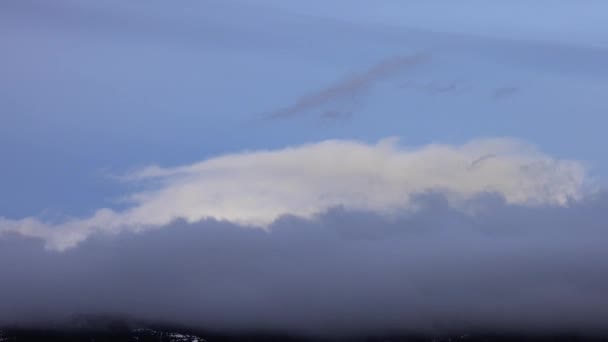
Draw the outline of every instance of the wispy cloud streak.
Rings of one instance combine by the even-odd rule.
[[[376,83],[392,76],[399,71],[423,64],[430,59],[430,55],[422,53],[412,55],[395,57],[383,61],[362,72],[356,74],[345,78],[324,89],[305,95],[289,106],[279,109],[268,114],[266,118],[273,119],[281,119],[293,117],[308,111],[322,107],[337,101],[351,101],[365,95],[371,88]]]

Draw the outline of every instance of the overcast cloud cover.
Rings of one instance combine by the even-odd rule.
[[[385,334],[395,332],[465,332],[476,331],[605,333],[608,326],[608,196],[605,191],[608,163],[605,153],[608,98],[607,4],[603,1],[414,1],[312,0],[305,3],[269,0],[143,1],[7,0],[0,2],[0,316],[0,324],[58,321],[76,314],[117,314],[220,330],[266,330],[308,334]]]
[[[44,251],[42,243],[13,236],[0,240],[0,262],[3,272],[0,319],[5,322],[60,320],[76,313],[128,314],[140,319],[163,320],[213,329],[267,330],[309,334],[389,334],[393,332],[443,333],[488,330],[493,332],[576,333],[605,333],[607,312],[608,260],[605,248],[608,236],[604,222],[608,201],[604,194],[569,205],[531,207],[507,204],[497,195],[480,195],[463,204],[475,211],[473,216],[451,208],[442,193],[419,195],[414,201],[418,210],[388,219],[375,213],[334,208],[309,219],[286,216],[274,222],[268,231],[240,227],[229,222],[206,220],[190,224],[180,220],[150,232],[94,238],[62,253]]]

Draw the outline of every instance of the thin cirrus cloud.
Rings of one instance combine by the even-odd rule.
[[[429,54],[419,53],[417,54],[393,57],[384,60],[359,73],[346,77],[323,89],[302,96],[289,106],[279,109],[267,114],[267,119],[283,119],[297,116],[316,109],[322,108],[326,106],[346,101],[351,104],[371,90],[376,83],[395,75],[397,72],[423,64],[429,61],[431,57]],[[350,112],[346,114],[341,113],[340,117],[348,116]],[[325,113],[333,113],[337,111],[331,110]],[[336,115],[329,115],[330,118]],[[328,117],[328,115],[323,115],[323,117]]]
[[[221,156],[190,165],[171,168],[151,166],[124,176],[123,181],[141,183],[146,186],[146,190],[124,196],[132,205],[124,211],[101,209],[89,218],[74,218],[58,224],[50,224],[33,217],[16,220],[0,219],[0,233],[15,233],[44,240],[47,249],[66,250],[97,234],[113,234],[125,231],[141,231],[166,225],[177,219],[195,222],[205,219],[224,220],[238,225],[266,228],[285,214],[309,219],[330,208],[339,206],[349,210],[368,211],[390,217],[400,212],[416,209],[410,202],[413,195],[430,191],[441,191],[453,205],[487,192],[499,194],[510,204],[533,205],[564,205],[583,196],[588,181],[583,164],[578,162],[553,158],[520,141],[509,139],[495,139],[477,140],[458,146],[436,144],[414,148],[406,148],[399,145],[395,139],[385,139],[373,145],[355,141],[332,140],[275,150],[246,152]]]

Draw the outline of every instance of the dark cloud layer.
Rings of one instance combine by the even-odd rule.
[[[272,226],[270,232],[240,227],[227,222],[207,221],[191,224],[178,221],[162,229],[144,233],[97,237],[63,253],[44,251],[41,242],[12,236],[0,239],[0,270],[2,277],[0,296],[0,322],[7,324],[61,319],[73,314],[123,314],[142,319],[163,320],[210,329],[229,330],[269,330],[316,334],[342,334],[406,332],[498,331],[519,332],[605,332],[608,325],[608,228],[605,215],[608,210],[608,196],[604,194],[564,207],[529,207],[506,205],[502,199],[491,195],[481,197],[464,204],[470,214],[451,208],[442,193],[419,196],[415,203],[419,210],[388,219],[371,213],[355,212],[335,208],[310,220],[284,216]]]

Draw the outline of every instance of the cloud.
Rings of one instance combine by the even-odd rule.
[[[494,154],[486,154],[488,155],[484,155],[471,162],[470,166],[469,164],[469,169],[471,169],[489,159],[496,157],[496,155]]]
[[[322,335],[385,334],[402,332],[437,333],[445,332],[602,333],[608,328],[608,262],[606,217],[608,198],[605,193],[583,198],[566,206],[510,204],[499,195],[479,195],[465,201],[463,205],[476,211],[467,213],[450,204],[449,193],[435,192],[415,196],[410,202],[418,211],[400,211],[391,218],[372,212],[335,207],[307,219],[286,215],[272,223],[267,230],[247,229],[233,223],[211,219],[190,223],[180,220],[143,234],[123,233],[111,236],[96,236],[62,253],[45,251],[40,241],[12,235],[0,239],[0,268],[2,272],[0,324],[33,323],[65,319],[74,314],[113,313],[145,320],[157,320],[222,331],[268,331]]]
[[[151,166],[127,175],[123,181],[141,183],[146,189],[126,196],[131,207],[122,211],[101,209],[89,218],[74,218],[58,224],[50,224],[33,217],[16,220],[0,219],[0,233],[18,232],[22,235],[44,239],[48,248],[62,250],[72,247],[98,233],[113,234],[126,230],[140,231],[166,225],[178,218],[193,222],[208,218],[223,220],[242,225],[266,228],[278,218],[285,214],[308,218],[332,207],[341,206],[349,210],[365,210],[389,216],[412,208],[410,201],[413,194],[439,190],[444,191],[453,204],[484,193],[498,193],[509,203],[532,205],[566,205],[569,200],[581,197],[588,182],[583,165],[578,162],[551,158],[526,143],[508,139],[477,140],[460,146],[436,144],[415,148],[400,147],[395,139],[386,139],[374,144],[343,140],[333,140],[276,150],[246,152],[221,156],[190,165],[171,168]]]
[[[0,268],[2,275],[0,325],[54,323],[78,314],[114,314],[142,320],[160,321],[218,331],[259,331],[313,335],[364,335],[402,333],[508,332],[535,333],[604,333],[608,325],[607,226],[608,193],[588,190],[590,183],[580,162],[555,159],[524,142],[511,139],[484,139],[460,145],[435,144],[419,147],[402,147],[394,137],[372,144],[343,140],[332,140],[275,150],[251,151],[214,157],[191,165],[169,168],[151,166],[125,175],[121,181],[139,183],[146,189],[126,196],[132,205],[123,211],[101,209],[91,216],[52,224],[30,216],[19,220],[0,219]]]
[[[374,84],[387,78],[393,76],[399,71],[425,63],[430,59],[429,55],[420,53],[412,55],[394,57],[383,61],[374,65],[366,70],[338,81],[329,87],[313,92],[302,97],[292,104],[288,106],[272,112],[266,116],[270,119],[281,119],[291,117],[341,101],[353,101],[367,93]]]
[[[261,3],[235,0],[209,0],[205,2],[186,0],[183,7],[172,6],[163,1],[153,0],[146,2],[146,6],[114,0],[109,0],[102,3],[85,3],[73,0],[58,0],[51,3],[39,0],[8,0],[1,3],[0,18],[4,26],[10,30],[18,30],[21,34],[34,32],[42,38],[55,37],[83,42],[86,48],[91,42],[108,41],[113,49],[123,50],[123,44],[128,43],[137,51],[146,45],[151,46],[158,45],[162,47],[193,52],[232,50],[247,51],[271,50],[280,47],[297,48],[299,43],[295,37],[308,24],[321,21],[303,20],[302,16],[274,9]],[[322,25],[326,30],[335,26],[329,23]],[[275,30],[277,26],[281,27],[280,31]]]

